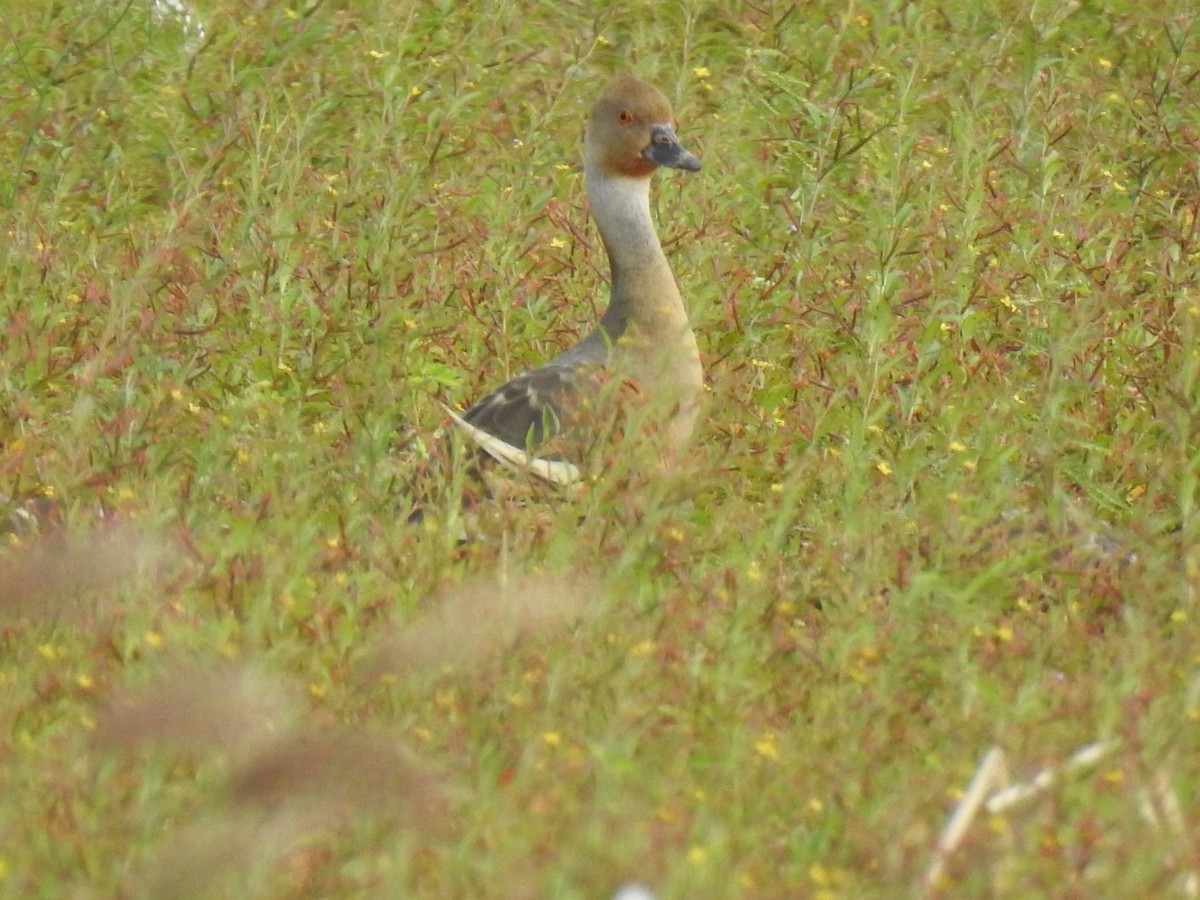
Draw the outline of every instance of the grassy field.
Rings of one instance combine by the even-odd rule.
[[[1194,897],[1200,888],[1200,515],[1200,23],[1190,0],[1155,3],[645,3],[199,3],[190,23],[145,1],[10,5],[1,13],[0,492],[43,518],[40,533],[17,529],[0,553],[0,893],[6,896],[604,898],[633,881],[665,898]],[[633,70],[665,89],[704,171],[656,177],[655,214],[699,336],[711,393],[683,475],[646,482],[617,467],[574,500],[485,505],[486,537],[460,545],[449,499],[421,526],[407,525],[408,486],[439,451],[444,412],[575,341],[605,306],[606,260],[588,219],[579,163],[583,117],[609,74]],[[1003,750],[1010,783],[1025,782],[1097,740],[1107,752],[1021,802],[978,816],[938,855],[939,836],[989,747]]]

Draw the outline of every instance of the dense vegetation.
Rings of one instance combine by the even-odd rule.
[[[0,893],[10,896],[347,896],[599,898],[634,880],[664,897],[1157,896],[1185,894],[1200,876],[1200,661],[1197,481],[1200,476],[1200,31],[1192,4],[811,2],[802,4],[375,3],[249,4],[210,0],[191,9],[87,1],[7,7],[1,17],[0,174],[0,488],[12,531],[0,558]],[[712,392],[685,473],[646,481],[616,461],[580,497],[485,503],[476,540],[459,544],[455,484],[428,470],[444,412],[571,343],[605,306],[606,259],[589,223],[578,165],[583,115],[609,74],[629,69],[662,86],[704,171],[657,176],[655,215],[698,331]],[[1108,752],[1027,801],[976,819],[929,883],[939,833],[988,748],[1000,747],[1017,782],[1100,739]],[[448,498],[422,527],[406,523],[407,486],[417,475]]]

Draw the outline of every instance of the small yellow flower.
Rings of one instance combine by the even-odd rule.
[[[82,689],[88,691],[94,689],[95,685],[94,679],[89,674],[81,674],[77,676],[76,681],[77,685]]]
[[[1171,613],[1170,620],[1176,624],[1181,624],[1187,622],[1189,618],[1188,613],[1183,610],[1176,610]]]
[[[1013,630],[1008,626],[1001,626],[996,629],[995,635],[999,641],[1006,642],[1011,642],[1014,635]]]
[[[778,760],[779,754],[775,736],[769,733],[764,733],[755,744],[755,749],[758,754],[766,759],[774,761]]]
[[[630,651],[631,655],[641,657],[647,657],[654,653],[656,648],[656,643],[652,640],[643,640],[632,647]]]
[[[309,694],[315,699],[321,699],[325,698],[328,692],[328,686],[314,682],[309,684],[308,689]]]
[[[162,647],[165,642],[164,636],[159,632],[151,630],[144,633],[143,638],[148,647],[157,649]]]
[[[555,731],[548,731],[543,733],[542,738],[545,743],[549,746],[555,747],[560,745],[562,741],[561,734]]]
[[[889,476],[893,473],[891,466],[885,461],[879,461],[876,466],[877,469],[882,475]]]
[[[707,859],[707,851],[703,846],[695,845],[689,849],[688,856],[688,861],[694,865],[701,865],[705,863]]]
[[[949,443],[949,450],[953,453],[961,453],[966,451],[967,447],[961,442],[956,440]]]
[[[1106,58],[1101,57],[1097,61],[1100,67],[1107,70],[1113,68],[1113,63]]]
[[[706,67],[695,67],[693,71],[694,76],[699,79],[706,79],[710,77],[710,70]]]
[[[411,87],[409,92],[410,98],[415,99],[419,97],[423,93],[423,89],[419,86],[415,85]]]

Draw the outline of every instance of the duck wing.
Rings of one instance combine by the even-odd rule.
[[[591,379],[584,367],[566,362],[555,361],[509,381],[484,397],[463,415],[465,422],[488,433],[513,447],[524,450],[543,444],[551,438],[565,433],[577,415],[581,397]]]

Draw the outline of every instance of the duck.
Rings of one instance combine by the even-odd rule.
[[[585,187],[591,212],[607,254],[610,270],[610,300],[598,324],[579,342],[544,364],[495,388],[462,413],[446,408],[455,425],[473,444],[498,463],[562,487],[581,481],[581,455],[601,430],[613,404],[644,407],[648,419],[638,419],[637,432],[660,438],[656,450],[660,464],[667,467],[689,441],[698,419],[704,376],[697,342],[677,283],[662,246],[650,211],[651,178],[661,167],[697,173],[702,161],[679,142],[671,104],[659,89],[634,75],[620,75],[607,85],[592,109],[585,130],[583,156]]]

